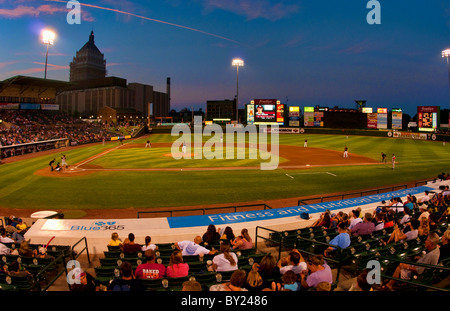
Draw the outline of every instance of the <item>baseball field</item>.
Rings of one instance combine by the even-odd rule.
[[[107,218],[113,211],[144,211],[158,208],[169,209],[175,207],[240,204],[278,200],[365,189],[434,178],[442,172],[450,172],[450,145],[441,142],[381,137],[305,134],[279,134],[278,157],[272,155],[278,166],[273,170],[261,170],[261,163],[269,161],[271,149],[270,142],[265,150],[258,150],[256,146],[248,143],[241,145],[225,141],[212,146],[216,156],[222,154],[222,159],[207,159],[194,148],[183,154],[181,148],[174,153],[172,147],[177,138],[168,134],[153,134],[135,139],[125,140],[123,145],[116,141],[55,150],[31,156],[22,156],[4,160],[4,164],[0,165],[0,206],[4,213],[20,210],[30,211],[49,210],[64,212],[67,217],[82,217],[96,210]],[[59,162],[63,152],[66,156],[69,167],[59,171],[50,171],[49,161],[54,158]],[[234,158],[226,158],[226,150],[233,147]],[[174,159],[174,155],[190,155],[191,159]],[[344,146],[348,146],[349,158],[343,158]],[[395,169],[392,168],[391,158],[394,153],[396,158]],[[386,163],[382,162],[381,152],[387,154]],[[257,158],[250,158],[251,152],[256,150]],[[151,141],[151,148],[145,148],[147,139]],[[309,144],[304,147],[305,138]],[[204,138],[203,143],[210,139]]]

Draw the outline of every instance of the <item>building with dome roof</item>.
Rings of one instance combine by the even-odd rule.
[[[166,78],[166,92],[157,92],[152,85],[137,83],[128,83],[126,79],[119,77],[107,76],[106,63],[104,55],[95,44],[94,35],[94,31],[90,32],[89,39],[77,53],[70,65],[70,81],[71,85],[58,93],[56,97],[56,102],[59,106],[61,111],[71,114],[79,114],[85,117],[102,117],[104,120],[113,121],[113,114],[108,113],[108,116],[103,116],[105,109],[109,111],[112,109],[118,111],[134,111],[133,115],[145,118],[152,119],[168,116],[170,109],[170,77]],[[127,117],[117,112],[117,119]]]
[[[86,80],[93,79],[105,78],[107,73],[106,68],[106,61],[104,58],[104,54],[100,52],[100,51],[95,44],[94,36],[94,32],[91,31],[88,42],[78,51],[70,64],[70,82]]]

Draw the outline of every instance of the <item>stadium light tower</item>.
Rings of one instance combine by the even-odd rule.
[[[448,73],[449,79],[449,92],[450,90],[450,65],[449,61],[450,53],[450,49],[445,49],[447,50],[442,51],[442,57],[445,58],[446,58],[447,64]]]
[[[47,72],[48,54],[49,46],[54,44],[55,34],[53,31],[49,30],[43,30],[42,33],[42,41],[47,47],[46,56],[45,67],[45,71],[44,78],[45,80],[47,76]]]
[[[239,58],[236,58],[232,60],[232,66],[235,66],[237,70],[237,83],[236,102],[236,119],[237,123],[239,122],[238,117],[238,113],[239,95],[239,67],[243,67],[244,66],[244,62],[243,60]]]

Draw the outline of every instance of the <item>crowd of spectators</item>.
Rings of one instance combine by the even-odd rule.
[[[189,261],[185,261],[186,256],[210,257],[205,266],[208,272],[230,272],[229,280],[206,287],[192,279],[183,283],[183,290],[194,291],[301,291],[309,290],[318,291],[331,291],[334,285],[332,269],[326,260],[333,258],[333,254],[338,248],[345,249],[355,242],[354,237],[371,234],[379,230],[392,228],[389,238],[381,242],[388,245],[398,242],[414,240],[418,237],[423,237],[425,254],[413,259],[420,263],[435,265],[450,257],[450,229],[440,236],[435,231],[439,222],[449,214],[450,193],[445,186],[441,192],[425,192],[419,201],[415,196],[408,196],[404,201],[400,198],[393,198],[377,207],[371,212],[362,213],[359,207],[347,214],[343,212],[332,213],[326,210],[313,225],[328,229],[335,228],[338,234],[332,239],[322,253],[310,254],[304,258],[301,250],[294,249],[288,252],[286,256],[279,258],[269,252],[257,263],[253,264],[245,269],[239,265],[239,261],[236,254],[238,250],[255,248],[247,229],[242,229],[239,235],[235,234],[230,226],[220,229],[211,224],[202,236],[196,236],[191,240],[175,241],[169,264],[156,263],[158,246],[152,243],[149,235],[145,239],[145,243],[141,245],[135,242],[132,232],[123,242],[115,232],[108,245],[120,246],[121,250],[130,252],[143,251],[146,261],[129,273],[130,266],[127,262],[123,267],[125,273],[121,279],[111,283],[105,290],[122,289],[125,282],[127,290],[145,290],[139,280],[145,278],[157,278],[185,277],[190,275]],[[394,290],[396,282],[387,280],[383,286],[373,286],[367,283],[367,268],[360,273],[351,287],[350,291]],[[420,275],[425,269],[409,264],[399,264],[392,277],[415,274]],[[436,199],[442,196],[442,202]]]
[[[347,214],[342,212],[332,213],[328,210],[322,214],[313,226],[321,226],[325,229],[337,228],[338,234],[329,242],[329,246],[324,251],[324,255],[328,257],[339,248],[344,249],[349,247],[352,242],[352,237],[359,236],[366,236],[379,231],[390,228],[388,238],[379,240],[384,246],[416,240],[420,237],[424,242],[424,254],[413,258],[417,263],[435,265],[450,258],[450,246],[448,242],[450,238],[450,229],[447,229],[440,237],[436,232],[440,223],[449,216],[450,208],[450,192],[448,186],[441,186],[440,191],[425,191],[419,199],[409,194],[404,201],[398,197],[394,197],[388,202],[383,201],[371,212],[362,213],[360,207]],[[412,274],[419,275],[423,274],[425,268],[410,264],[400,263],[391,277],[409,280]],[[395,285],[401,283],[391,279],[376,289],[383,290],[395,290]],[[354,290],[375,289],[358,278],[358,285],[353,286]]]
[[[4,109],[0,111],[0,147],[3,147],[42,142],[59,139],[68,139],[67,146],[71,146],[97,142],[108,141],[111,137],[124,134],[131,135],[135,133],[138,128],[130,126],[129,122],[122,121],[117,123],[111,123],[80,119],[59,111],[29,110],[8,110]],[[45,146],[41,144],[33,144],[14,148],[3,148],[1,155],[4,158],[28,153],[41,151],[47,148],[53,148],[54,145]]]
[[[156,261],[157,245],[151,243],[151,238],[147,236],[143,245],[135,242],[134,233],[129,233],[125,239],[120,239],[117,233],[113,233],[107,246],[117,247],[125,253],[144,252],[145,261],[133,269],[129,262],[124,261],[121,266],[121,277],[113,280],[104,290],[121,290],[140,291],[146,289],[139,280],[144,279],[158,279],[176,277],[186,277],[190,275],[190,261],[185,261],[186,256],[195,256],[200,258],[209,256],[205,266],[208,272],[229,273],[229,280],[205,288],[205,286],[193,280],[186,281],[183,285],[183,290],[234,291],[297,291],[310,289],[317,290],[330,290],[332,281],[331,269],[322,255],[312,256],[305,260],[299,251],[293,250],[285,257],[278,259],[270,252],[264,255],[258,263],[253,263],[248,271],[239,265],[237,252],[254,248],[253,242],[247,229],[242,229],[239,235],[235,234],[230,226],[220,229],[211,224],[202,236],[196,236],[191,240],[184,240],[175,242],[169,263],[165,265]]]
[[[329,246],[320,253],[304,257],[301,250],[294,249],[288,252],[286,256],[277,259],[270,251],[257,263],[252,264],[250,269],[241,267],[237,255],[237,251],[256,248],[247,229],[242,229],[237,235],[231,227],[217,228],[213,225],[208,226],[203,235],[196,236],[191,240],[184,240],[173,243],[169,264],[158,263],[157,256],[158,246],[153,243],[150,236],[146,236],[143,245],[137,242],[133,233],[129,233],[123,241],[115,231],[107,246],[117,247],[125,253],[143,252],[145,260],[134,269],[126,259],[121,266],[121,277],[113,280],[105,290],[146,290],[140,280],[185,277],[190,275],[190,261],[186,261],[186,256],[210,257],[205,266],[208,272],[230,272],[230,279],[206,288],[194,280],[186,281],[183,285],[183,290],[233,291],[302,291],[306,290],[329,291],[334,284],[332,270],[327,261],[338,248],[344,249],[356,243],[353,237],[370,234],[380,230],[392,228],[389,238],[381,241],[385,245],[414,240],[421,236],[424,243],[424,253],[413,259],[416,263],[434,265],[450,258],[450,228],[440,235],[436,232],[440,223],[450,212],[450,192],[447,186],[442,186],[439,192],[426,191],[419,199],[409,195],[405,199],[393,198],[387,202],[384,201],[371,212],[362,213],[361,208],[356,208],[347,214],[341,211],[336,213],[325,211],[313,225],[328,229],[336,228],[338,234],[328,242]],[[0,229],[0,242],[5,243],[15,242],[21,245],[19,249],[14,250],[18,255],[34,257],[45,256],[45,249],[31,250],[23,239],[23,232],[28,228],[22,221],[11,216],[7,221],[7,227]],[[396,280],[387,280],[383,286],[376,287],[367,283],[367,270],[363,270],[350,290],[364,291],[381,290],[395,290],[397,284]],[[392,277],[410,279],[413,274],[421,275],[425,269],[412,263],[401,263],[395,269]],[[12,251],[0,243],[0,253]],[[93,277],[83,272],[83,277],[88,279],[90,285]],[[14,273],[16,266],[10,266],[8,273]],[[87,290],[78,284],[75,290]],[[98,287],[89,286],[89,290],[99,290]]]
[[[86,122],[62,112],[34,110],[0,110],[0,118],[4,124],[8,123],[10,126],[1,126],[2,135],[0,143],[3,146],[8,146],[57,139],[64,138],[68,138],[71,143],[81,144],[85,143],[102,141],[100,140],[108,134],[100,122]]]

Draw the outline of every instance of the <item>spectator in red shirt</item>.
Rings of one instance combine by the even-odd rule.
[[[156,259],[155,252],[151,249],[150,249],[145,252],[145,255],[147,262],[142,264],[138,265],[135,272],[135,277],[138,279],[159,279],[165,276],[166,274],[166,267],[162,264],[155,263],[155,257]]]
[[[142,248],[140,244],[134,242],[135,238],[135,236],[133,233],[129,233],[128,238],[128,243],[124,243],[123,246],[123,252],[126,253],[136,253],[140,251],[141,251]]]

